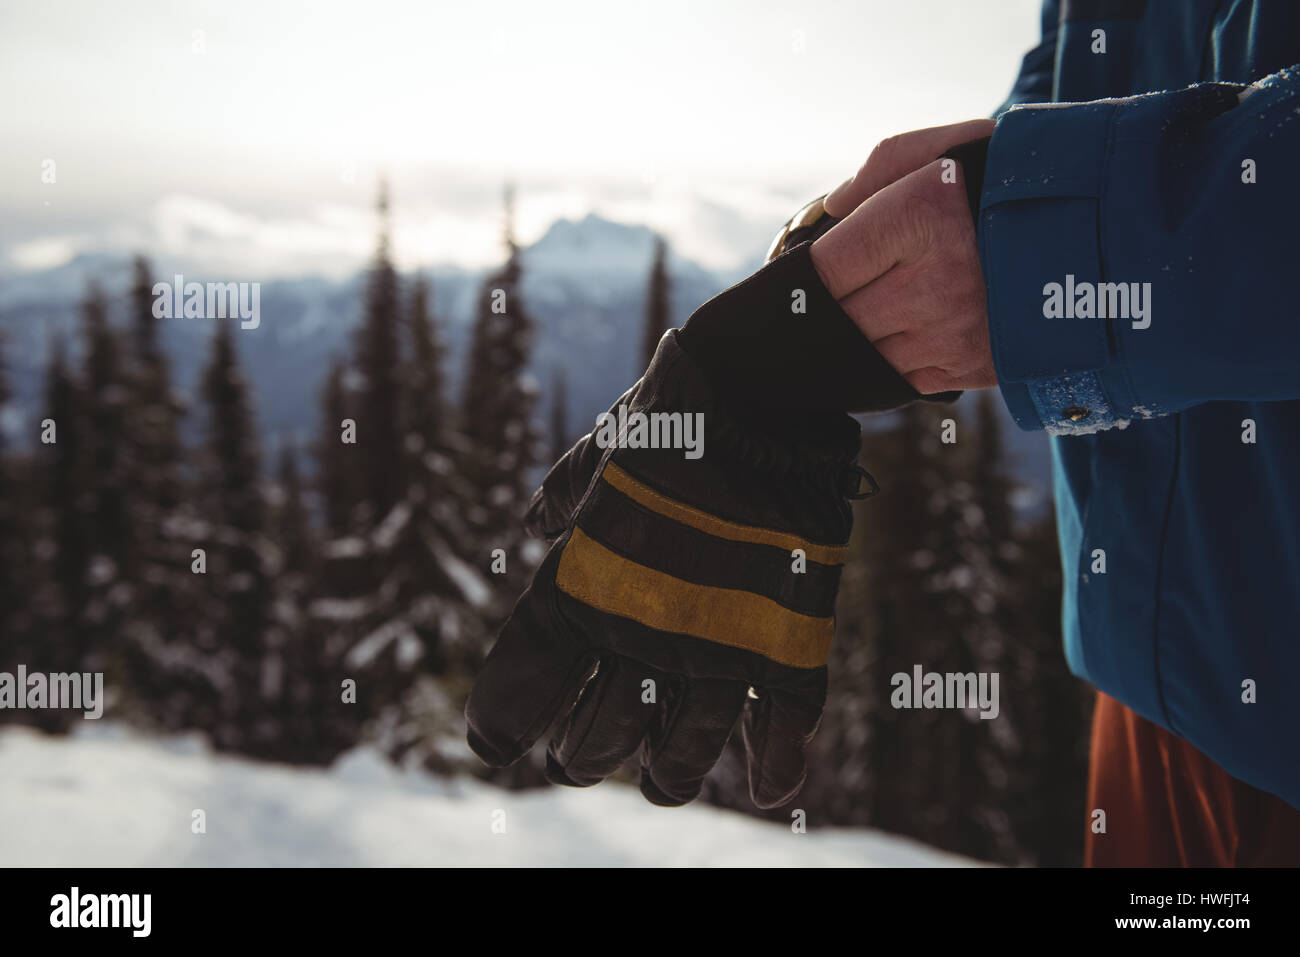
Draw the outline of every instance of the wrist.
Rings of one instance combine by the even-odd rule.
[[[745,280],[702,305],[681,330],[680,344],[725,395],[744,406],[811,412],[858,412],[894,409],[920,397],[883,358],[828,291],[811,258],[811,244],[805,241],[782,255]]]

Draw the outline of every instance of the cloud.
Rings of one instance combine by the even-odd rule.
[[[71,260],[89,244],[91,238],[82,234],[68,236],[50,236],[24,242],[14,243],[5,250],[5,260],[8,268],[19,271],[34,271],[54,268],[65,264]]]
[[[721,4],[677,0],[625,5],[577,0],[548,5],[512,0],[489,4],[413,4],[399,0],[372,0],[361,19],[346,1],[227,0],[217,13],[203,5],[70,2],[0,5],[0,87],[15,91],[1,119],[6,149],[0,152],[0,238],[9,268],[39,268],[75,251],[107,246],[197,259],[240,274],[338,273],[363,263],[374,245],[373,186],[382,171],[394,181],[395,254],[404,265],[449,261],[473,266],[500,258],[500,184],[511,178],[519,183],[518,233],[527,242],[559,217],[578,218],[591,211],[662,230],[683,254],[721,268],[751,259],[791,211],[853,170],[879,138],[902,130],[983,115],[1005,95],[1023,51],[1036,40],[1036,0],[1006,0],[989,8],[943,0]],[[39,182],[42,158],[58,159],[58,185]]]
[[[272,211],[187,193],[167,193],[141,216],[107,219],[91,230],[13,242],[4,250],[7,269],[26,272],[57,267],[84,253],[144,253],[163,263],[176,262],[215,275],[256,280],[313,274],[337,278],[355,273],[374,253],[379,226],[376,213],[357,190],[354,202],[306,202],[295,210],[280,204]],[[777,228],[797,205],[787,192],[722,185],[708,187],[667,179],[650,183],[565,185],[554,182],[520,184],[517,203],[517,238],[525,245],[539,238],[557,218],[579,219],[592,212],[616,221],[646,225],[666,236],[677,254],[712,269],[733,270],[749,264],[762,253]],[[455,182],[443,177],[436,188],[421,192],[418,184],[394,189],[391,251],[400,268],[409,269],[447,263],[475,269],[499,261],[503,252],[500,190],[478,190],[478,207],[462,202],[443,205]]]

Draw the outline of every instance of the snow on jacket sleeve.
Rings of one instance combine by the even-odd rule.
[[[1273,401],[1300,398],[1300,237],[1300,67],[1290,67],[1249,86],[1209,83],[1174,91],[1074,104],[1015,105],[1000,117],[991,142],[981,201],[979,235],[995,364],[1007,405],[1021,427],[1059,434],[1088,433],[1175,412],[1212,400]]]

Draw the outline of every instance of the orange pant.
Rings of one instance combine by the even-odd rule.
[[[1098,693],[1091,740],[1086,866],[1300,866],[1300,812],[1278,797],[1256,789],[1232,777],[1182,739],[1144,719],[1108,695]],[[1105,810],[1106,833],[1093,833],[1094,809]]]

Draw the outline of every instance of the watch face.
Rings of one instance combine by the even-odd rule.
[[[826,196],[822,196],[805,205],[783,226],[769,248],[764,263],[769,262],[800,243],[814,239],[826,232],[841,220],[826,213],[824,202]]]

